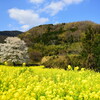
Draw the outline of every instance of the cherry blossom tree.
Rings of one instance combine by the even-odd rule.
[[[28,49],[25,42],[19,38],[17,37],[7,37],[5,40],[6,43],[0,43],[0,58],[1,62],[6,62],[4,61],[15,63],[23,63],[23,62],[27,63],[29,59],[28,53]]]

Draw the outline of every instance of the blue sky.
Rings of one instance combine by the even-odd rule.
[[[49,24],[66,23],[80,21],[85,21],[87,20],[92,21],[96,23],[100,24],[100,0],[0,0],[0,31],[9,30],[15,30],[26,31],[31,28],[35,26],[37,26],[43,24]]]

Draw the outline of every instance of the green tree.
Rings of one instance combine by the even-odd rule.
[[[87,68],[96,69],[96,70],[100,69],[100,63],[99,65],[100,55],[100,35],[96,33],[96,29],[95,31],[90,25],[87,29],[86,33],[85,31],[85,36],[82,42],[83,46],[82,55],[82,57],[86,59],[85,61]]]

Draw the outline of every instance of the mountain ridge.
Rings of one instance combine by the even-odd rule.
[[[17,30],[13,31],[0,31],[0,43],[3,43],[6,38],[8,37],[12,37],[17,36],[23,32],[19,31],[15,31]]]

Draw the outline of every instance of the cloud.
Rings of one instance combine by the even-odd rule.
[[[45,15],[46,13],[46,17],[48,15],[54,16],[61,11],[65,9],[63,8],[70,6],[72,4],[77,4],[82,2],[83,1],[85,0],[47,0],[49,1],[43,0],[27,0],[30,2],[34,4],[38,4],[40,5],[34,9],[36,10],[27,10],[15,8],[9,9],[8,11],[10,18],[11,18],[18,21],[20,25],[21,24],[22,25],[19,29],[23,30],[24,31],[34,26],[35,26],[39,25],[44,24],[49,21],[49,19],[44,17],[42,17],[39,15],[41,12],[41,15]],[[11,25],[8,26],[11,27]],[[36,6],[38,5],[34,5]],[[46,3],[43,3],[44,2]],[[50,19],[50,16],[49,17]]]
[[[9,29],[12,30],[19,30],[24,32],[28,30],[30,27],[30,25],[23,25],[20,27],[16,26],[18,25],[8,24]]]
[[[43,3],[44,0],[28,0],[32,3]]]
[[[17,20],[20,24],[22,24],[31,26],[35,26],[46,23],[49,19],[47,18],[43,18],[39,16],[40,15],[31,10],[26,10],[14,8],[11,9],[8,10],[8,11],[10,18]],[[24,27],[25,27],[25,26],[24,25]]]
[[[64,3],[68,5],[73,4],[77,4],[83,1],[84,0],[62,0]]]
[[[56,25],[60,23],[60,22],[57,21],[52,24],[55,25]]]
[[[53,16],[59,12],[59,11],[63,9],[64,5],[65,4],[61,1],[57,2],[52,2],[42,10],[45,11],[48,13],[50,13],[51,16]]]
[[[77,4],[83,1],[84,0],[60,0],[55,2],[53,1],[48,5],[42,9],[43,12],[47,12],[48,13],[52,16],[56,15],[59,11],[63,10],[65,6],[68,6],[72,4]]]
[[[31,27],[28,25],[25,25],[21,26],[21,31],[23,31],[23,32],[29,29]]]

